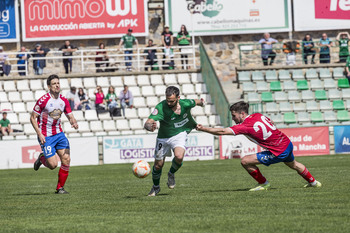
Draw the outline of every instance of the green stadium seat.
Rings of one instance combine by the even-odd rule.
[[[327,100],[327,94],[325,90],[316,90],[315,92],[315,96],[316,100]]]
[[[266,81],[270,82],[273,81],[278,81],[278,79],[277,74],[275,70],[269,70],[267,71],[266,72],[266,76],[265,74]]]
[[[282,90],[281,86],[281,82],[279,81],[274,81],[270,83],[270,90],[273,91],[280,91]]]
[[[309,89],[307,80],[298,80],[297,83],[297,90],[307,90]]]
[[[340,121],[350,121],[350,119],[349,112],[346,110],[341,110],[337,112],[337,120]]]
[[[319,72],[320,72],[320,78],[323,79],[327,79],[332,78],[332,76],[330,70],[327,68],[321,68]]]
[[[284,114],[284,122],[288,124],[296,123],[297,122],[296,117],[294,112],[288,112]]]
[[[293,70],[292,74],[293,80],[297,80],[304,79],[304,77],[303,70],[299,69],[297,70]]]
[[[314,123],[318,122],[322,122],[324,121],[323,114],[321,112],[317,111],[313,111],[312,113],[311,111],[311,121]]]
[[[345,110],[345,105],[343,100],[334,100],[333,103],[333,109],[336,110]]]
[[[316,69],[308,69],[306,72],[306,79],[318,79],[318,75]]]
[[[270,92],[262,92],[261,94],[261,98],[262,102],[273,102],[273,100],[272,93]]]
[[[346,78],[342,79],[339,79],[338,82],[338,88],[349,88],[349,80]]]
[[[344,68],[338,67],[336,68],[334,68],[333,71],[333,76],[336,80],[337,79],[345,78],[344,73]]]

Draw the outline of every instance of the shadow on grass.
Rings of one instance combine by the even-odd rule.
[[[126,196],[123,198],[128,199],[137,199],[141,197],[147,197],[148,199],[148,196],[146,195],[144,196]],[[157,196],[167,196],[170,194],[164,193],[160,193],[162,194],[157,194]]]
[[[208,193],[223,192],[246,192],[250,190],[250,188],[246,188],[244,189],[233,189],[217,190],[209,190],[203,191],[200,193]],[[275,190],[278,188],[271,188],[268,190],[267,191],[271,190]]]
[[[47,195],[51,195],[56,193],[52,192],[43,192],[41,193],[16,193],[12,195],[17,196],[34,196]]]

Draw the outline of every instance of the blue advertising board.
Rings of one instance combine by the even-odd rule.
[[[0,43],[13,42],[17,42],[19,41],[19,37],[18,16],[18,5],[17,0],[1,0],[0,3]]]
[[[335,153],[350,153],[350,125],[345,125],[347,126],[334,126],[334,139],[335,149]]]

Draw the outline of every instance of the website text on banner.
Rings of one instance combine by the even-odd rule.
[[[17,0],[1,0],[0,3],[0,43],[13,42],[18,42],[19,40],[18,12],[18,5]]]
[[[236,34],[269,32],[292,31],[291,20],[291,11],[290,0],[249,1],[235,0],[209,0],[205,1],[189,0],[165,0],[165,8],[166,22],[170,27],[173,32],[179,30],[182,24],[186,24],[187,29],[191,34],[194,29],[194,35],[211,35]]]
[[[50,0],[41,1],[33,0],[21,0],[22,20],[23,41],[36,41],[74,39],[105,38],[120,37],[127,32],[128,28],[132,28],[134,36],[144,36],[148,35],[148,21],[147,0],[95,0],[97,1],[85,0],[66,1]]]
[[[292,142],[294,146],[293,152],[295,156],[320,155],[325,155],[330,153],[329,142],[329,127],[308,127],[306,128],[291,128],[279,129],[289,137]]]
[[[350,153],[350,126],[348,125],[346,126],[334,126],[334,139],[335,149],[335,153]]]
[[[0,160],[0,169],[30,168],[32,168],[35,161],[39,155],[42,151],[40,146],[37,140],[17,140],[15,141],[0,141],[0,149],[1,153]],[[71,162],[71,166],[88,165],[99,165],[98,150],[98,142],[97,137],[87,137],[85,138],[69,138],[70,146]]]
[[[294,0],[293,4],[294,26],[294,31],[306,31],[327,30],[346,29],[350,29],[350,2],[347,0],[307,0],[309,1],[301,0]]]
[[[137,161],[141,159],[150,162],[154,162],[154,154],[157,134],[151,134],[149,135],[141,135],[118,137],[104,137],[103,142],[103,159],[105,164],[118,163],[132,163]],[[200,133],[189,133],[188,140],[186,146],[185,161],[196,160],[210,160],[214,159],[215,152],[214,147],[214,137],[211,135]]]
[[[255,143],[251,141],[246,137],[243,135],[239,135],[235,136],[220,136],[219,141],[220,139],[220,159],[241,158],[247,155],[255,154],[262,151],[262,148]]]

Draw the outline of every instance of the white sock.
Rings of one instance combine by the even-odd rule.
[[[317,184],[316,180],[310,183],[313,187],[314,186]]]

